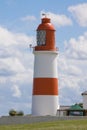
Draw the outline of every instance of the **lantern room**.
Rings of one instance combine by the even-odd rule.
[[[37,31],[37,46],[35,46],[35,50],[38,51],[43,50],[44,51],[48,50],[46,51],[56,51],[55,40],[55,31],[54,27],[50,21],[50,18],[45,18],[47,17],[43,18],[41,21],[41,24],[38,26]]]

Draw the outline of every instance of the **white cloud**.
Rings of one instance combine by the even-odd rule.
[[[4,46],[8,46],[12,44],[16,44],[16,42],[14,38],[14,35],[9,31],[5,28],[0,27],[0,45]]]
[[[4,47],[11,47],[12,45],[12,47],[16,46],[21,48],[24,47],[28,47],[28,45],[33,43],[35,40],[36,39],[32,36],[30,37],[25,34],[21,33],[13,33],[7,29],[6,28],[0,27],[0,42],[1,48]]]
[[[0,70],[2,69],[5,70],[3,69],[8,70],[15,72],[15,73],[24,72],[25,70],[24,66],[22,64],[19,60],[19,59],[12,57],[14,58],[10,58],[0,59],[0,63],[1,67],[0,65]]]
[[[65,51],[61,54],[59,56],[58,65],[59,81],[59,87],[60,97],[60,101],[63,105],[64,102],[66,105],[69,104],[79,102],[83,101],[82,100],[81,92],[82,93],[85,89],[86,91],[87,81],[87,77],[86,79],[87,75],[87,32],[86,32],[81,36],[79,36],[76,40],[75,38],[71,38],[70,40],[66,42],[65,47]]]
[[[25,84],[32,84],[33,80],[33,70],[29,69],[29,70],[24,71],[26,72],[20,73],[19,73],[11,77],[10,76],[10,81],[14,83],[22,84],[27,83]],[[31,86],[32,86],[33,85],[31,85]]]
[[[21,33],[13,33],[7,29],[2,27],[0,27],[0,57],[1,63],[2,61],[4,65],[5,64],[7,63],[8,67],[9,65],[12,66],[10,65],[15,66],[12,68],[15,68],[16,66],[16,70],[18,65],[18,67],[20,71],[21,65],[22,63],[22,67],[23,69],[23,64],[29,60],[29,57],[32,61],[34,59],[30,57],[32,57],[32,56],[30,52],[29,45],[30,44],[34,43],[35,39],[33,36],[30,36],[30,37],[25,34]],[[19,67],[20,65],[20,68]]]
[[[83,35],[78,37],[78,39],[72,38],[70,39],[68,43],[66,42],[65,41],[66,51],[66,55],[69,57],[81,59],[87,59],[87,33],[86,31]]]
[[[67,26],[72,25],[72,23],[71,19],[66,16],[67,15],[61,14],[55,14],[51,12],[47,12],[48,16],[49,17],[50,17],[52,22],[56,27]]]
[[[86,27],[87,25],[87,3],[81,3],[83,4],[79,4],[75,6],[70,6],[68,9],[73,15],[79,24],[81,26]]]
[[[16,85],[14,85],[14,87],[13,85],[11,89],[13,93],[12,95],[15,97],[19,97],[18,98],[22,96],[20,95],[22,95],[20,90],[18,86]]]
[[[33,75],[33,63],[34,57],[32,53],[32,49],[30,52],[29,44],[35,43],[35,39],[33,36],[29,36],[25,34],[21,33],[16,33],[12,32],[6,28],[0,27],[0,96],[1,102],[6,102],[8,103],[8,107],[9,109],[14,107],[15,109],[15,104],[23,104],[25,101],[26,103],[27,104],[31,104],[31,98],[30,100],[31,94]],[[7,111],[7,107],[2,110],[2,111],[6,112]],[[4,108],[3,107],[7,105],[3,103],[1,107]],[[9,101],[10,99],[10,102],[13,102],[13,104],[10,104]],[[18,106],[21,110],[21,105],[19,105]],[[26,110],[27,106],[22,110]],[[7,97],[6,99],[3,97]],[[17,101],[16,99],[17,97],[18,99]],[[1,112],[0,114],[2,114]],[[15,100],[15,103],[14,101]]]

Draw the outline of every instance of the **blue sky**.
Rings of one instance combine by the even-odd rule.
[[[32,1],[26,0],[0,0],[0,115],[8,115],[9,109],[23,110],[25,114],[31,113],[32,88],[33,70],[34,61],[34,57],[32,53],[32,49],[29,48],[29,44],[36,45],[36,30],[38,25],[41,21],[41,13],[47,13],[47,16],[50,17],[52,22],[55,27],[56,31],[56,45],[59,49],[58,64],[59,89],[59,99],[60,105],[73,105],[71,104],[82,102],[82,98],[81,93],[86,90],[87,82],[87,38],[87,0],[77,0],[79,1],[73,0],[69,1],[65,0],[38,0],[37,2],[33,0]]]

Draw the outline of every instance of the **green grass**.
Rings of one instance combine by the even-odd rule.
[[[87,120],[68,120],[64,121],[65,120],[61,121],[57,121],[53,122],[55,121],[51,122],[37,123],[30,124],[18,125],[0,125],[0,130],[87,130]]]

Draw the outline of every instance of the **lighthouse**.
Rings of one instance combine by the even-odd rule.
[[[33,82],[32,99],[32,115],[41,116],[50,115],[55,116],[59,107],[58,90],[58,76],[57,65],[57,61],[58,51],[55,44],[55,29],[51,22],[50,18],[45,17],[41,19],[41,23],[37,28],[36,32],[37,38],[36,36],[37,41],[37,45],[35,46],[33,50],[34,56],[34,71]]]

